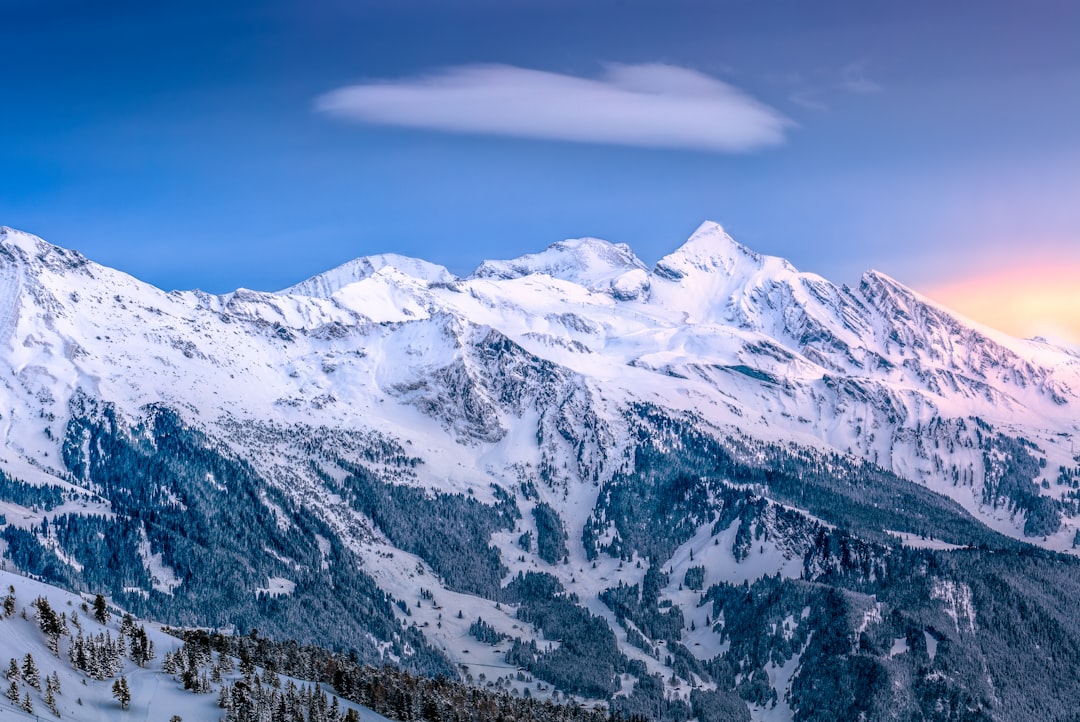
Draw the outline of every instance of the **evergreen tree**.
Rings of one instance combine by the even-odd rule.
[[[7,698],[13,702],[17,702],[19,699],[19,691],[18,684],[16,680],[12,679],[11,684],[6,693]]]
[[[52,713],[59,718],[60,714],[56,703],[55,696],[51,683],[47,688],[44,699],[45,704]]]
[[[28,685],[40,691],[40,680],[39,671],[31,654],[27,653],[24,659],[22,670],[22,676]]]
[[[6,675],[9,680],[16,680],[21,678],[21,673],[18,662],[15,658],[11,658]]]
[[[131,699],[131,695],[126,677],[121,676],[113,683],[112,690],[112,695],[120,704],[122,710],[126,710]]]
[[[47,636],[49,650],[55,655],[59,655],[58,646],[60,636],[68,632],[66,618],[56,613],[45,597],[38,597],[32,604],[35,610],[37,620],[42,633]]]
[[[9,618],[15,614],[16,608],[16,603],[15,590],[13,586],[9,585],[8,593],[3,600],[3,613],[4,617]]]
[[[93,605],[93,613],[96,620],[103,625],[109,621],[110,617],[110,613],[103,595],[99,593],[95,597]]]
[[[22,709],[29,714],[33,714],[33,703],[31,698],[29,692],[26,692],[21,705]]]
[[[217,706],[222,709],[229,710],[231,706],[231,695],[229,686],[226,684],[220,688]]]

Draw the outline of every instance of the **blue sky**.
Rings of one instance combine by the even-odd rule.
[[[389,251],[425,257],[464,274],[483,259],[536,251],[561,238],[591,235],[629,243],[647,263],[674,249],[705,218],[721,222],[738,240],[838,281],[853,282],[871,266],[925,290],[1022,263],[1080,264],[1080,4],[1059,0],[878,3],[823,1],[470,0],[144,1],[0,0],[0,223],[27,230],[165,288],[276,289],[359,255]]]

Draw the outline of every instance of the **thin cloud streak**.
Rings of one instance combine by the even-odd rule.
[[[714,152],[744,152],[781,144],[793,123],[775,110],[722,81],[690,69],[665,64],[611,65],[599,80],[503,65],[450,66],[431,75],[342,87],[317,98],[316,110],[357,122],[451,132],[643,147],[693,149]]]
[[[875,93],[883,91],[881,85],[867,77],[866,70],[869,64],[867,60],[863,59],[849,64],[841,70],[842,79],[841,84],[842,87],[854,93]]]

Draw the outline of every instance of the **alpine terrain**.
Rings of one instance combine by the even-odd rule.
[[[648,268],[626,245],[588,238],[558,242],[533,255],[485,262],[466,278],[424,261],[389,254],[358,259],[279,292],[166,292],[15,229],[0,229],[0,538],[5,566],[22,574],[18,606],[29,606],[48,583],[162,624],[224,631],[216,649],[241,657],[245,639],[292,640],[340,654],[335,665],[392,665],[416,676],[465,683],[499,698],[575,703],[655,720],[1068,720],[1080,695],[1080,562],[1080,351],[1040,340],[1017,340],[957,316],[882,273],[867,272],[855,288],[836,284],[738,244],[715,223],[704,223],[684,245]],[[401,706],[398,719],[461,719],[436,702]],[[52,605],[70,613],[78,599],[52,588]],[[209,704],[201,720],[227,714]]]

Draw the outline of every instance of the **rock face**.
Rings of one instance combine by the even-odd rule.
[[[71,588],[104,590],[135,611],[174,622],[244,628],[349,646],[366,659],[394,660],[422,671],[469,675],[457,665],[483,664],[523,692],[518,667],[560,690],[590,698],[616,697],[625,712],[648,711],[658,695],[700,717],[711,709],[808,710],[813,697],[806,656],[827,667],[841,663],[816,646],[825,632],[905,640],[863,652],[902,688],[912,711],[946,694],[969,694],[972,707],[1014,710],[993,672],[921,688],[913,681],[931,640],[950,640],[965,663],[996,664],[976,640],[982,579],[948,571],[904,582],[909,557],[983,545],[1011,555],[1022,541],[1065,552],[1078,536],[1080,358],[1067,349],[1011,338],[963,320],[883,274],[869,271],[856,289],[837,285],[740,245],[715,224],[707,223],[650,271],[625,245],[592,239],[562,241],[537,254],[483,264],[463,279],[434,264],[390,254],[358,259],[278,293],[167,293],[16,230],[0,230],[0,458],[5,554],[14,566]],[[735,625],[734,591],[745,580],[776,617],[773,653],[743,649],[760,628]],[[926,619],[967,604],[952,636]],[[897,588],[927,586],[917,608]],[[874,691],[874,704],[899,704],[885,691]]]

